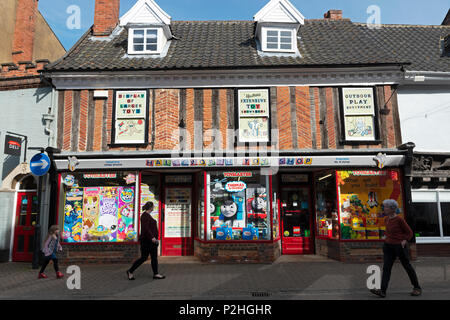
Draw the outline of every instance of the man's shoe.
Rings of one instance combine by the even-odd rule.
[[[64,277],[64,276],[61,272],[57,271],[59,272],[56,272],[56,275],[57,279],[60,279]]]
[[[422,294],[422,290],[419,288],[414,288],[412,292],[411,291],[411,296],[420,296]]]
[[[386,293],[383,292],[379,289],[371,289],[370,292],[382,298],[385,298],[386,297]]]
[[[43,279],[48,278],[46,274],[44,273],[39,273],[38,278],[39,279]]]
[[[156,274],[158,275],[154,275],[153,278],[154,279],[165,279],[165,276],[164,275]]]

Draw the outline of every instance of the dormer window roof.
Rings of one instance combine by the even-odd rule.
[[[165,12],[152,0],[139,0],[120,20],[120,25],[128,29],[128,54],[161,54],[169,43],[168,41],[173,37],[170,29],[171,17]]]
[[[254,17],[254,21],[257,21],[256,36],[261,48],[262,53],[283,53],[292,54],[297,52],[297,34],[299,29],[304,23],[304,16],[287,0],[270,0]]]

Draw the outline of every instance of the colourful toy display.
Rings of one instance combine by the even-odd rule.
[[[395,199],[402,208],[402,201],[401,192],[397,191],[402,189],[398,177],[398,172],[395,170],[367,171],[359,170],[361,171],[338,171],[337,177],[339,188],[340,199],[341,239],[371,240],[379,240],[384,238],[384,219],[379,199]]]
[[[64,223],[62,235],[63,242],[113,242],[136,241],[136,233],[134,223],[135,216],[134,211],[134,204],[135,194],[134,187],[86,187],[82,188],[71,188],[65,195],[65,206]]]

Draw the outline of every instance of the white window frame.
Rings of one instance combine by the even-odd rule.
[[[263,51],[272,52],[282,52],[295,53],[297,45],[296,40],[296,34],[295,29],[286,28],[264,27],[262,29],[263,40],[262,42],[263,46],[262,47]],[[291,49],[281,49],[281,32],[290,32],[291,34]],[[269,44],[268,37],[268,32],[271,32],[270,31],[279,33],[278,34],[277,38],[277,48],[268,48],[268,42]]]
[[[131,54],[159,54],[161,51],[162,36],[162,32],[161,28],[157,28],[151,27],[153,28],[130,28],[129,30],[128,49],[128,53]],[[144,31],[144,41],[142,45],[143,45],[144,49],[143,51],[136,51],[134,48],[135,43],[134,42],[134,37],[135,31]],[[156,31],[157,33],[156,40],[157,38],[156,46],[156,50],[146,50],[147,46],[151,43],[147,43],[147,38],[146,36],[148,31]]]
[[[450,243],[450,236],[444,236],[443,231],[442,209],[441,208],[440,193],[450,193],[450,191],[441,189],[431,190],[424,190],[416,189],[412,191],[412,203],[422,203],[427,201],[414,200],[414,193],[416,192],[433,194],[436,200],[435,203],[437,207],[438,211],[438,215],[439,229],[440,237],[416,237],[416,244],[445,243]]]

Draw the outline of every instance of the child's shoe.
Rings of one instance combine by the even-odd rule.
[[[46,274],[44,273],[39,273],[38,278],[39,279],[43,279],[48,278]]]
[[[64,277],[64,275],[60,272],[58,271],[56,274],[57,279],[60,279]]]

